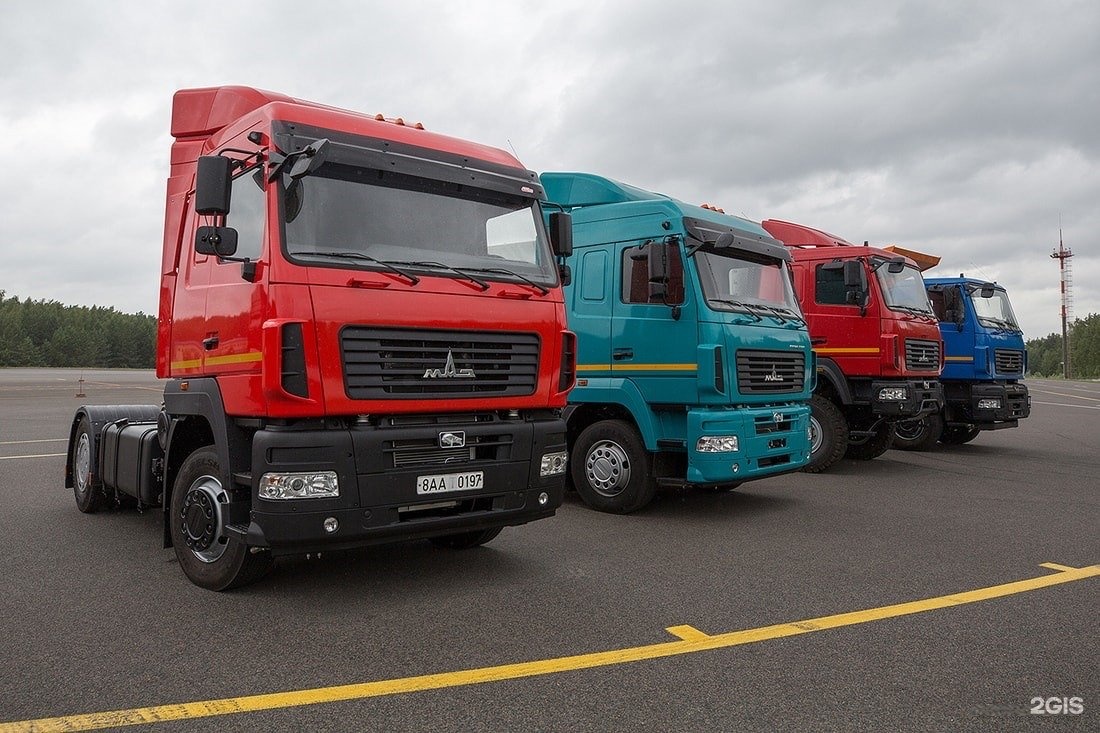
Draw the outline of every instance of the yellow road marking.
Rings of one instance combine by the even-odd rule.
[[[1100,564],[1077,569],[1046,562],[1043,566],[1060,568],[1051,574],[953,594],[858,611],[714,635],[706,635],[689,626],[668,627],[682,640],[566,657],[338,686],[137,708],[4,723],[0,723],[0,733],[19,733],[94,730],[284,708],[462,686],[545,675],[641,661],[723,648],[899,617],[1017,594],[1100,575]]]
[[[681,625],[665,628],[668,632],[684,641],[698,641],[709,637],[710,636],[689,625]]]

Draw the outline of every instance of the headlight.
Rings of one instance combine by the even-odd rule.
[[[998,398],[986,398],[978,400],[978,409],[1001,409],[1001,400]]]
[[[561,451],[544,454],[541,459],[540,470],[540,477],[544,477],[562,474],[566,471],[568,455],[566,451]]]
[[[704,453],[718,453],[737,452],[739,449],[738,436],[734,435],[728,435],[726,436],[707,436],[699,438],[695,448],[697,452]]]
[[[904,387],[883,387],[878,394],[878,400],[883,401],[901,401],[906,400],[908,396],[907,389]]]
[[[266,499],[277,500],[339,497],[339,491],[337,474],[332,471],[315,472],[267,473],[261,477],[259,485],[259,497]]]

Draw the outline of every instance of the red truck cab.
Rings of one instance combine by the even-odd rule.
[[[821,230],[774,219],[761,222],[764,229],[791,249],[795,285],[817,359],[818,379],[812,403],[810,464],[805,470],[814,472],[823,470],[841,458],[872,459],[890,448],[895,422],[936,412],[943,406],[943,391],[938,379],[943,363],[943,346],[938,323],[930,306],[919,266],[908,257],[876,247],[858,246]]]
[[[434,133],[399,119],[354,113],[243,86],[180,90],[174,98],[160,293],[157,374],[167,380],[151,458],[129,458],[147,431],[150,410],[85,406],[74,417],[67,481],[84,511],[122,494],[165,507],[165,535],[189,578],[206,588],[221,589],[253,580],[276,556],[426,536],[451,547],[483,544],[505,527],[551,516],[561,501],[565,472],[565,428],[560,414],[574,379],[574,337],[567,331],[558,258],[568,253],[568,217],[560,214],[544,225],[539,179],[505,151]],[[106,468],[137,460],[141,482],[106,478],[128,473]]]

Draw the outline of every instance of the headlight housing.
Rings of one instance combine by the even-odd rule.
[[[883,401],[905,401],[908,397],[908,392],[906,387],[882,387],[878,393],[878,400]]]
[[[544,454],[541,458],[540,469],[540,477],[546,477],[565,473],[567,467],[568,455],[567,451],[559,451]]]
[[[718,435],[716,436],[704,436],[699,438],[696,445],[695,450],[701,453],[722,453],[737,452],[739,449],[738,435]]]
[[[335,471],[320,471],[318,472],[305,472],[265,473],[260,479],[258,492],[260,498],[272,500],[282,500],[339,497],[338,477]]]
[[[1000,409],[1002,405],[1000,398],[982,398],[978,400],[977,409]]]

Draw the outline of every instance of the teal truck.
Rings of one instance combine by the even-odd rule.
[[[566,409],[571,483],[590,508],[613,513],[630,513],[648,504],[659,486],[731,489],[746,481],[801,469],[809,459],[809,415],[816,370],[808,332],[792,285],[788,251],[755,223],[590,174],[545,172],[540,178],[549,202],[545,211],[560,210],[572,215],[574,249],[567,261],[566,307],[570,328],[577,336],[577,380]]]
[[[982,431],[1013,428],[1030,415],[1031,399],[1026,385],[1022,383],[1027,367],[1027,354],[1023,333],[1012,309],[1006,289],[999,284],[961,275],[957,277],[925,278],[929,300],[938,319],[944,345],[944,365],[940,378],[947,401],[940,411],[897,424],[892,447],[908,450],[929,450],[937,444],[958,445],[971,441]]]

